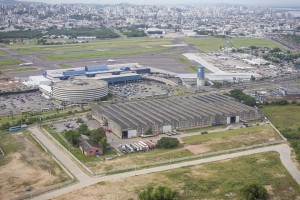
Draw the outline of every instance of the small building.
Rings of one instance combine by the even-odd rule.
[[[84,155],[89,157],[92,156],[99,155],[103,155],[103,148],[96,143],[90,140],[81,140],[83,141],[79,143],[79,147],[81,151]]]

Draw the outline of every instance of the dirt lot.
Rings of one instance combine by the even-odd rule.
[[[6,155],[6,156],[0,158],[0,165],[1,169],[0,174],[0,182],[2,183],[0,186],[0,199],[10,199],[18,196],[24,193],[39,189],[67,180],[67,176],[58,166],[36,143],[29,135],[22,133],[18,133],[14,134],[8,134],[0,137],[0,145]]]

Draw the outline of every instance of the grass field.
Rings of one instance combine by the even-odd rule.
[[[192,133],[206,131],[218,129],[222,129],[227,127],[225,125],[223,126],[213,126],[207,127],[197,128],[189,129],[182,132],[184,133]]]
[[[109,51],[89,52],[78,53],[64,54],[58,54],[46,55],[38,56],[41,58],[47,60],[64,60],[79,59],[98,58],[102,57],[119,56],[123,56],[136,54],[147,53],[164,50],[166,48],[138,48],[138,49],[118,50],[113,51]]]
[[[274,152],[267,152],[269,153],[258,154],[231,159],[218,162],[214,162],[191,167],[187,167],[156,173],[115,180],[116,181],[103,182],[81,189],[75,191],[57,198],[58,200],[69,199],[75,199],[87,200],[92,196],[103,200],[116,199],[138,199],[137,193],[149,184],[156,186],[165,185],[180,192],[180,200],[211,199],[243,199],[241,195],[240,191],[244,184],[253,182],[257,182],[265,186],[270,196],[270,199],[298,199],[300,195],[300,187],[294,180],[281,163],[278,154]],[[225,196],[230,193],[234,196]]]
[[[283,135],[283,136],[287,138],[295,153],[295,154],[299,164],[300,162],[300,110],[300,106],[294,105],[287,105],[283,106],[275,105],[269,105],[267,106],[263,106],[262,110],[263,112],[266,116]]]
[[[72,68],[73,66],[69,64],[64,63],[60,63],[57,65],[63,68]]]
[[[300,125],[300,106],[292,105],[281,106],[275,105],[269,105],[263,107],[262,111],[275,126],[277,128],[282,131],[283,130],[287,128],[294,129],[292,130],[297,130]]]
[[[193,136],[183,137],[182,139],[185,144],[194,145],[198,145],[202,146],[207,149],[206,152],[211,151],[216,151],[252,145],[260,143],[272,141],[281,140],[280,136],[276,133],[270,125],[264,125],[262,126],[257,126],[239,129],[213,133],[199,135]]]
[[[45,46],[40,45],[30,46],[30,48],[24,44],[23,48],[22,46],[11,47],[19,53],[27,54],[36,53],[47,53],[66,52],[90,50],[120,48],[140,48],[145,46],[150,47],[165,45],[171,44],[171,41],[167,39],[161,39],[139,38],[135,38],[133,39],[124,39],[102,40],[98,40],[90,41],[89,43],[81,44],[59,45],[43,45]]]
[[[265,38],[234,38],[229,40],[231,41],[231,42],[235,48],[247,47],[251,46],[262,47],[267,47],[271,49],[278,47],[282,49],[286,49],[281,45],[276,43],[269,39]]]
[[[224,47],[225,46],[226,46],[225,40],[221,38],[185,38],[184,41],[188,44],[194,45],[199,51],[203,52],[207,52],[216,51],[220,49],[220,46]]]
[[[0,59],[0,66],[7,66],[20,64],[22,62],[20,60],[8,58],[4,58],[6,59]]]
[[[0,69],[0,71],[8,73],[10,72],[14,72],[27,71],[32,71],[38,69],[34,67],[18,67],[16,68],[8,68]]]
[[[137,166],[137,167],[146,166],[150,166],[156,163],[163,161],[169,161],[170,159],[174,159],[183,157],[192,156],[193,154],[188,150],[182,148],[179,148],[175,149],[155,149],[150,151],[144,152],[134,153],[121,155],[120,157],[110,160],[98,162],[87,162],[86,165],[90,168],[96,171],[97,170],[102,170],[119,169]]]
[[[0,56],[4,56],[8,54],[4,51],[2,50],[1,50],[0,51]]]

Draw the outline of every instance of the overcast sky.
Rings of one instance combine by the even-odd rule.
[[[50,0],[52,1],[46,0],[26,0],[29,1],[35,1],[40,2],[57,4],[64,3],[89,3],[110,4],[121,3],[142,4],[149,4],[153,5],[158,4],[184,4],[188,3],[193,4],[203,4],[210,3],[208,4],[219,3],[242,4],[246,4],[269,5],[299,5],[300,7],[300,1],[298,0],[245,0],[162,0],[150,0],[152,1],[146,0]]]

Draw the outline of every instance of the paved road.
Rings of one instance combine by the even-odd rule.
[[[81,181],[87,179],[91,178],[81,170],[70,158],[66,155],[65,154],[62,149],[61,149],[57,146],[49,139],[43,134],[40,131],[36,126],[29,128],[33,135],[35,135],[38,140],[58,159],[64,166],[67,169],[79,180]]]

